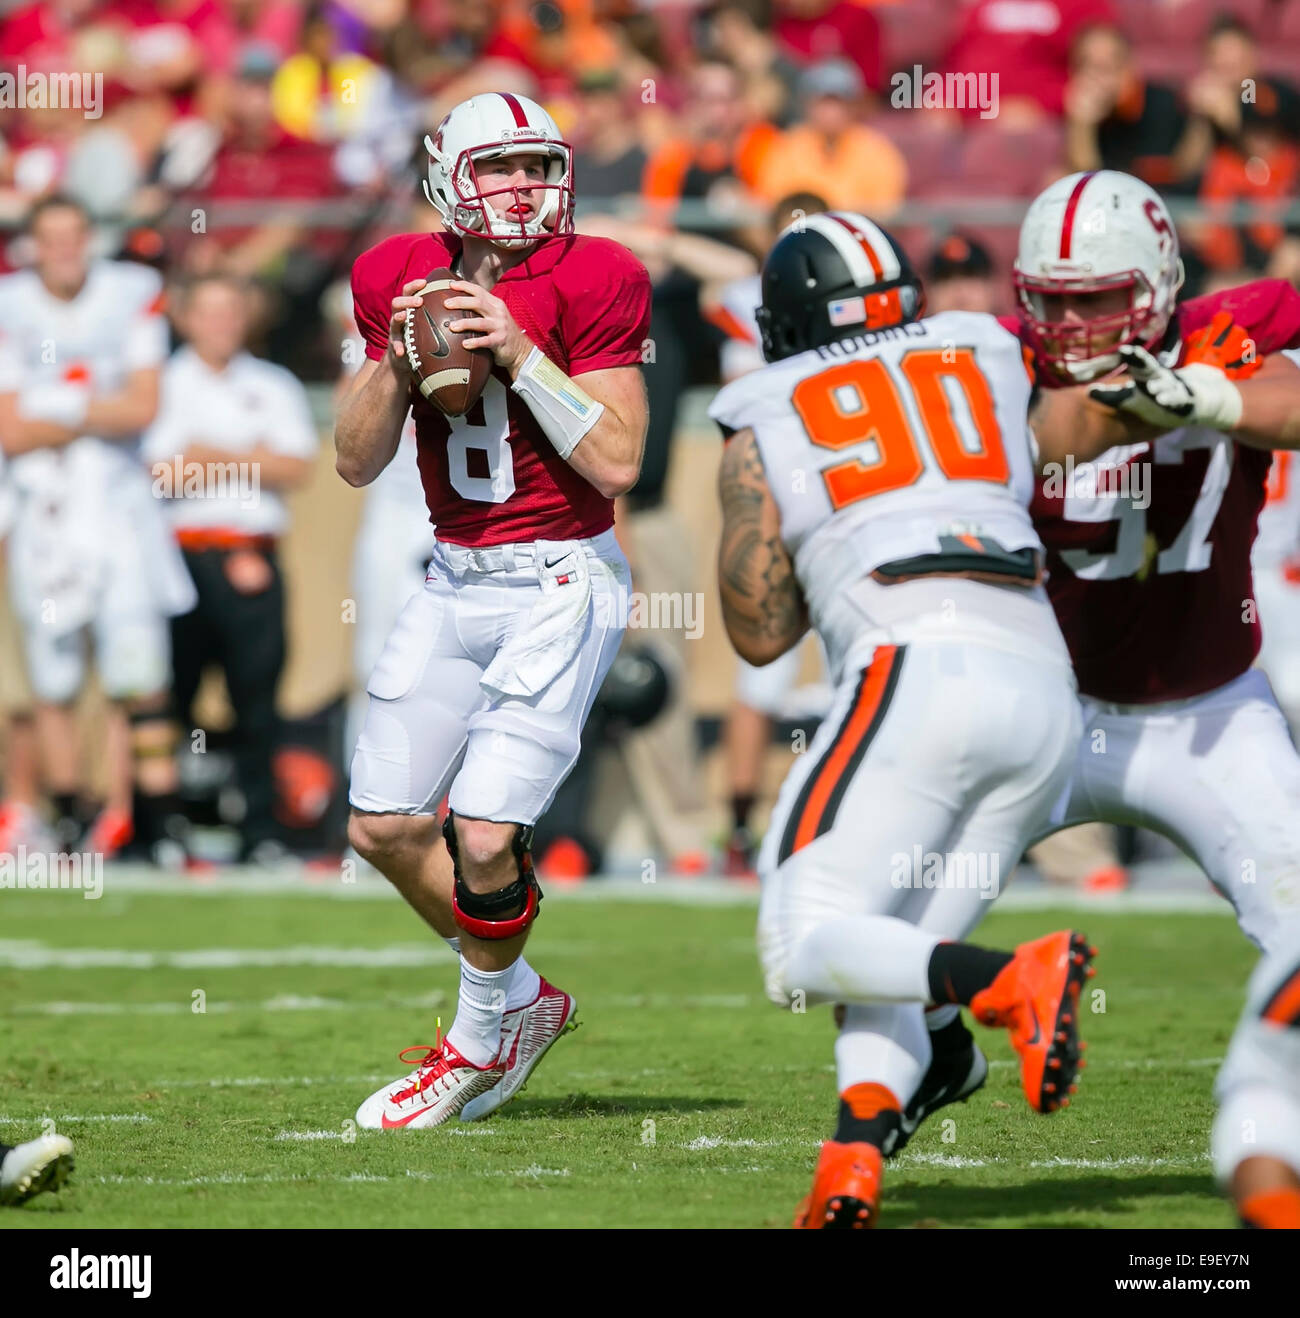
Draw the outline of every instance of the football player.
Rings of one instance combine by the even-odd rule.
[[[1251,979],[1247,1002],[1217,1081],[1216,1092],[1220,1106],[1213,1130],[1213,1153],[1218,1181],[1233,1198],[1244,1227],[1300,1229],[1300,938],[1261,959]]]
[[[762,669],[738,660],[733,700],[728,710],[723,735],[727,761],[731,826],[725,852],[725,873],[737,877],[753,875],[756,847],[750,819],[762,785],[762,769],[774,721],[786,706],[798,681],[803,647],[795,647]],[[762,296],[761,277],[757,272],[722,284],[706,286],[701,295],[701,313],[727,337],[720,351],[720,371],[724,385],[764,366],[756,314]],[[827,210],[826,200],[812,193],[795,193],[777,202],[770,214],[765,238],[768,248],[790,224],[806,216]],[[819,689],[809,711],[824,717],[824,704],[818,701]]]
[[[17,503],[8,555],[12,600],[21,627],[45,786],[54,800],[64,846],[78,843],[80,767],[73,705],[86,680],[86,644],[93,642],[100,681],[111,703],[105,754],[110,773],[108,802],[81,846],[111,856],[138,832],[145,847],[165,844],[180,813],[174,752],[176,735],[169,708],[170,647],[168,618],[193,608],[196,595],[139,455],[140,437],[157,410],[160,368],[169,350],[158,273],[137,263],[91,259],[91,223],[80,204],[56,197],[37,203],[28,220],[35,265],[0,279],[0,441],[8,458]]]
[[[360,257],[353,271],[354,308],[368,357],[340,405],[336,431],[337,469],[352,485],[369,485],[395,455],[407,413],[414,407],[419,471],[436,537],[424,589],[406,605],[369,680],[369,708],[352,764],[350,841],[460,954],[460,1003],[447,1037],[418,1054],[413,1070],[363,1102],[356,1119],[364,1128],[420,1127],[483,1116],[516,1094],[538,1059],[573,1021],[574,999],[541,979],[521,954],[541,898],[530,858],[531,828],[574,763],[583,722],[622,637],[630,577],[613,532],[613,501],[637,480],[648,418],[641,365],[649,321],[649,279],[643,266],[616,242],[573,235],[572,153],[547,112],[524,96],[489,93],[456,105],[429,139],[427,194],[443,218],[444,232],[391,237]],[[452,331],[474,328],[465,346],[492,354],[494,368],[480,399],[464,417],[446,417],[413,389],[402,341],[404,317],[428,274],[443,266],[455,272]],[[450,807],[438,847],[435,809],[448,792]]]
[[[967,1003],[981,1023],[1009,1028],[1030,1106],[1046,1113],[1066,1104],[1080,1060],[1078,1001],[1091,953],[1082,935],[1063,930],[1006,954],[959,943],[976,924],[1069,783],[1080,723],[1070,659],[1041,580],[1041,544],[1029,518],[1036,463],[1092,454],[1153,431],[1075,392],[1050,402],[1057,439],[1035,446],[1027,421],[1032,388],[1018,339],[989,315],[951,311],[923,320],[920,282],[893,238],[860,214],[811,215],[781,236],[765,263],[759,317],[766,367],[722,389],[710,410],[728,438],[719,476],[724,519],[719,571],[724,618],[735,648],[751,664],[771,663],[814,627],[825,647],[837,690],[829,716],[783,786],[760,855],[759,945],[769,996],[780,1004],[845,1003],[836,1050],[840,1111],[835,1137],[823,1145],[811,1193],[795,1223],[810,1228],[872,1226],[878,1214],[882,1161],[904,1134],[903,1118],[931,1059],[924,1007]],[[982,1069],[961,1076],[972,1089],[983,1081]]]
[[[1183,272],[1173,220],[1157,192],[1129,174],[1106,170],[1059,179],[1032,203],[1023,222],[1014,276],[1021,316],[1006,323],[1021,336],[1039,387],[1031,420],[1040,447],[1069,443],[1070,409],[1061,403],[1085,385],[1097,399],[1160,427],[1165,433],[1119,445],[1089,464],[1046,472],[1031,509],[1047,551],[1048,591],[1071,654],[1082,699],[1083,731],[1069,792],[1053,819],[1058,826],[1093,820],[1150,827],[1178,845],[1233,905],[1244,934],[1268,953],[1300,923],[1300,760],[1266,675],[1251,666],[1260,648],[1261,619],[1252,584],[1251,550],[1274,450],[1300,447],[1300,294],[1282,280],[1263,280],[1178,304]],[[959,1077],[980,1064],[974,1040],[955,1011],[933,1013],[935,1068],[917,1093],[920,1110],[960,1094]]]
[[[0,1142],[0,1206],[14,1206],[24,1203],[43,1191],[58,1192],[66,1183],[74,1167],[72,1142],[65,1135],[50,1133],[12,1147]]]

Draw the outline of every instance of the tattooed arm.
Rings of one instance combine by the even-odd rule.
[[[733,645],[742,658],[757,666],[767,665],[789,650],[809,629],[808,613],[790,557],[781,540],[778,509],[772,497],[752,429],[737,431],[725,446],[719,477],[719,491],[723,513],[723,527],[719,558],[719,576],[724,622]]]

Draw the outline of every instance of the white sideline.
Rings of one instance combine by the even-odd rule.
[[[274,1173],[255,1175],[236,1173],[178,1178],[116,1175],[91,1178],[95,1184],[161,1187],[235,1186],[277,1184],[400,1184],[413,1181],[516,1178],[521,1179],[566,1178],[574,1175],[569,1168],[551,1168],[535,1163],[516,1169],[457,1170],[444,1172],[408,1170],[401,1176],[362,1172],[326,1175],[311,1174],[285,1175]],[[1138,1156],[1091,1160],[1038,1160],[1024,1162],[1003,1158],[969,1158],[959,1155],[903,1153],[893,1165],[898,1171],[910,1168],[977,1169],[993,1166],[1048,1170],[1068,1168],[1110,1171],[1161,1168],[1202,1169],[1209,1161],[1208,1153],[1185,1158],[1146,1158]],[[730,1167],[709,1166],[707,1173],[771,1174],[776,1168],[747,1165]],[[456,1127],[444,1127],[428,1133],[434,1140]],[[672,1164],[671,1170],[677,1174],[683,1169]]]
[[[327,878],[238,867],[222,870],[217,877],[198,880],[147,866],[110,864],[105,867],[104,895],[157,895],[187,897],[293,897],[351,901],[401,901],[393,888],[366,866],[358,866],[353,882],[344,882],[342,875]],[[1230,914],[1229,904],[1209,890],[1207,882],[1189,861],[1151,861],[1131,867],[1136,889],[1115,895],[1093,895],[1047,886],[1028,876],[1024,882],[1012,881],[1004,895],[991,905],[1008,910],[1062,909],[1088,912]],[[635,877],[598,878],[575,884],[543,880],[548,898],[559,902],[660,903],[718,907],[757,905],[758,884],[715,877],[680,878],[667,874],[648,884]],[[1143,888],[1146,881],[1160,886]]]

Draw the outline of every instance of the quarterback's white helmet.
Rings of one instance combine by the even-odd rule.
[[[549,113],[529,97],[508,93],[485,93],[454,106],[425,145],[430,157],[425,192],[451,230],[482,237],[508,249],[527,246],[545,237],[572,233],[573,217],[572,152]],[[503,188],[482,192],[476,179],[474,162],[492,158],[534,154],[543,156],[546,162],[545,181],[521,189]],[[516,219],[495,212],[485,198],[513,193],[515,206],[522,206],[519,191],[543,194],[533,217]]]
[[[1143,181],[1117,170],[1076,173],[1053,183],[1031,203],[1022,225],[1013,279],[1028,338],[1042,365],[1062,381],[1080,383],[1100,378],[1119,367],[1118,346],[1134,342],[1155,351],[1166,332],[1184,276],[1174,224],[1162,198]],[[1063,318],[1047,299],[1126,291],[1126,305],[1094,316]]]

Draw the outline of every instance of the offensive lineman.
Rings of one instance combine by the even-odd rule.
[[[1046,1113],[1066,1104],[1080,1061],[1077,1000],[1091,954],[1082,936],[1063,930],[1006,954],[951,941],[968,935],[1069,782],[1080,724],[1069,658],[1041,581],[1041,546],[1028,515],[1036,462],[1065,456],[1059,447],[1035,446],[1026,421],[1031,393],[1019,341],[990,316],[951,312],[923,320],[920,284],[894,240],[862,215],[838,212],[812,216],[783,234],[765,263],[760,321],[767,367],[721,390],[710,411],[728,437],[720,477],[724,522],[719,568],[724,620],[741,656],[760,666],[783,654],[813,625],[825,645],[837,690],[831,713],[783,787],[758,861],[763,887],[758,939],[769,996],[786,1007],[794,1000],[846,1004],[836,1048],[840,1111],[835,1137],[823,1144],[811,1194],[798,1210],[797,1227],[873,1226],[878,1214],[882,1161],[904,1133],[903,1118],[931,1059],[924,1004],[969,1004],[980,1022],[1010,1029],[1030,1106]],[[1049,403],[1074,451],[1086,456],[1150,431],[1075,393]],[[987,882],[959,868],[968,856],[985,865]],[[935,860],[943,882],[922,881]]]
[[[445,232],[391,237],[359,258],[353,273],[354,308],[368,357],[340,406],[336,432],[337,470],[353,486],[371,483],[393,457],[408,410],[415,406],[419,469],[437,541],[424,588],[404,609],[368,683],[369,707],[352,766],[350,842],[390,879],[421,917],[460,954],[459,1010],[445,1040],[423,1050],[414,1070],[370,1096],[356,1114],[363,1128],[421,1127],[483,1116],[515,1095],[542,1054],[573,1023],[574,999],[542,980],[521,955],[540,897],[530,860],[531,829],[576,759],[582,722],[622,639],[630,577],[613,532],[613,499],[636,483],[648,422],[640,365],[649,322],[649,279],[643,266],[615,242],[573,235],[572,152],[543,108],[525,97],[490,92],[457,105],[425,144],[430,156],[426,194],[442,215]],[[450,328],[479,330],[464,344],[492,354],[495,368],[477,405],[464,417],[447,419],[415,392],[402,347],[403,316],[428,273],[446,265],[459,277],[449,306],[468,313]],[[445,849],[437,846],[436,808],[449,790]]]
[[[1022,227],[1014,278],[1020,303],[1020,322],[1010,322],[1032,354],[1039,391],[1031,420],[1040,445],[1068,443],[1068,412],[1056,403],[1084,386],[1098,399],[1167,432],[1118,446],[1076,469],[1074,481],[1045,477],[1031,510],[1047,551],[1048,590],[1072,657],[1082,699],[1084,731],[1068,798],[1052,820],[1055,828],[1092,820],[1150,827],[1180,846],[1233,905],[1244,934],[1268,953],[1300,929],[1300,759],[1266,676],[1252,666],[1270,617],[1256,606],[1250,555],[1274,450],[1300,448],[1300,295],[1282,280],[1263,280],[1175,305],[1183,274],[1172,217],[1156,192],[1130,175],[1104,170],[1059,179],[1031,204]],[[955,1009],[929,1014],[935,1060],[918,1096],[924,1112],[973,1092],[983,1058]]]

